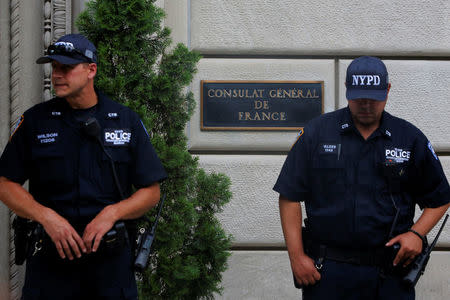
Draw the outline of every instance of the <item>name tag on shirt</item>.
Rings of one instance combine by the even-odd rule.
[[[47,133],[40,133],[36,135],[36,140],[38,144],[52,144],[56,142],[58,138],[58,133],[56,132],[51,132]]]
[[[319,146],[319,154],[338,154],[338,153],[340,149],[340,144],[330,143],[321,143]]]

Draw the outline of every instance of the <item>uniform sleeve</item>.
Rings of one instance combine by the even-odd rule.
[[[308,180],[308,164],[309,150],[308,133],[300,134],[300,136],[290,151],[285,161],[281,171],[274,187],[272,189],[281,195],[292,201],[307,201],[310,195]]]
[[[414,198],[420,207],[422,208],[426,207],[433,208],[439,207],[450,202],[450,187],[438,157],[433,148],[430,141],[428,141],[424,135],[417,144],[416,147],[416,160],[415,160],[417,171]]]
[[[145,187],[150,185],[155,182],[161,182],[168,177],[167,176],[166,172],[152,145],[148,134],[143,124],[139,118],[135,123],[133,130],[134,137],[133,150],[133,161],[132,184],[137,188]]]
[[[26,129],[28,121],[28,117],[22,115],[15,127],[7,145],[0,159],[0,175],[7,178],[12,181],[22,184],[29,178],[30,155],[29,150],[30,152],[29,142],[27,138]]]

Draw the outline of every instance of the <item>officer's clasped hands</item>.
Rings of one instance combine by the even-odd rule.
[[[85,228],[83,236],[83,240],[87,248],[87,253],[96,252],[99,246],[103,236],[112,228],[116,220],[113,217],[112,211],[107,208],[112,206],[108,206],[99,213]]]
[[[45,212],[46,216],[42,225],[49,236],[55,245],[58,253],[62,259],[66,258],[66,257],[73,261],[74,255],[78,258],[81,257],[81,252],[86,253],[87,249],[83,241],[74,228],[70,225],[68,221],[51,209],[47,208]]]
[[[50,237],[54,244],[60,257],[63,259],[67,258],[71,260],[82,257],[82,253],[87,253],[96,252],[104,235],[112,228],[115,222],[110,210],[106,209],[102,210],[86,227],[82,238],[77,232],[69,223],[68,221],[49,208],[47,212],[46,221],[42,224],[45,230]]]

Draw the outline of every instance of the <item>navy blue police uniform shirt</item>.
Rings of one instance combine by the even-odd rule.
[[[396,205],[400,212],[397,225],[394,230],[395,235],[405,232],[412,226],[416,203],[421,207],[438,207],[450,202],[450,188],[438,158],[430,143],[421,131],[406,121],[383,112],[380,127],[365,141],[353,124],[349,107],[314,118],[303,130],[287,157],[274,188],[276,192],[292,201],[304,201],[307,217],[307,226],[312,238],[315,242],[331,246],[365,249],[376,246],[383,246],[387,241],[396,211]],[[394,206],[390,194],[395,202]]]
[[[109,158],[103,151],[98,141],[83,132],[82,123],[77,115],[79,111],[73,110],[65,99],[55,98],[34,106],[23,114],[0,159],[0,175],[20,184],[29,179],[29,191],[38,202],[54,210],[70,220],[89,220],[97,214],[106,206],[120,201],[120,194],[115,183]],[[138,115],[130,109],[111,100],[96,89],[98,104],[90,110],[90,114],[97,119],[101,127],[100,140],[114,161],[123,193],[126,198],[132,194],[132,186],[139,188],[148,186],[155,182],[161,182],[167,177],[166,173],[151,143],[148,135]]]

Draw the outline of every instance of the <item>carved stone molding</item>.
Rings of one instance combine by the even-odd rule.
[[[52,7],[51,0],[45,0],[44,3],[44,33],[43,37],[44,53],[45,53],[47,49],[53,41],[52,34]],[[51,81],[50,77],[51,69],[49,64],[43,64],[44,78],[44,92],[43,99],[48,101],[51,97]]]
[[[24,56],[23,48],[30,45],[24,44],[25,28],[24,23],[25,13],[27,6],[26,1],[18,0],[9,0],[10,16],[10,112],[11,116],[10,120],[10,128],[13,128],[23,110],[23,98],[24,88],[21,84],[21,78],[24,72]],[[44,0],[42,16],[43,20],[43,53],[51,43],[57,40],[60,36],[71,32],[72,14],[72,0]],[[11,228],[9,236],[9,287],[11,300],[18,300],[21,296],[21,290],[23,283],[24,267],[14,265],[15,251],[13,240],[14,235]],[[51,97],[50,64],[44,64],[44,81],[43,100],[47,100]],[[15,216],[10,210],[9,216],[11,225]],[[41,30],[36,28],[36,34],[40,34]]]
[[[21,63],[22,59],[20,50],[23,43],[23,21],[21,13],[21,5],[23,5],[22,1],[18,0],[12,0],[10,8],[11,17],[10,21],[11,35],[11,45],[10,68],[10,79],[11,101],[11,121],[10,128],[12,128],[18,117],[19,105],[20,83]]]
[[[60,37],[72,31],[71,25],[72,21],[72,0],[44,0],[44,32],[43,37],[44,51],[54,42]],[[44,76],[44,81],[43,100],[49,100],[51,97],[51,68],[49,64],[43,64]]]
[[[11,121],[10,128],[13,128],[13,123],[16,122],[20,108],[20,93],[21,89],[20,85],[21,65],[22,58],[20,49],[23,44],[23,21],[21,11],[21,5],[24,5],[22,1],[18,0],[11,0],[10,5],[10,33],[11,37],[10,50],[10,105]],[[9,258],[10,274],[9,272],[10,282],[10,299],[15,300],[20,299],[21,293],[21,268],[14,264],[15,250],[13,240],[14,235],[11,228],[9,236],[10,253]],[[10,210],[9,214],[11,222],[15,215]]]

